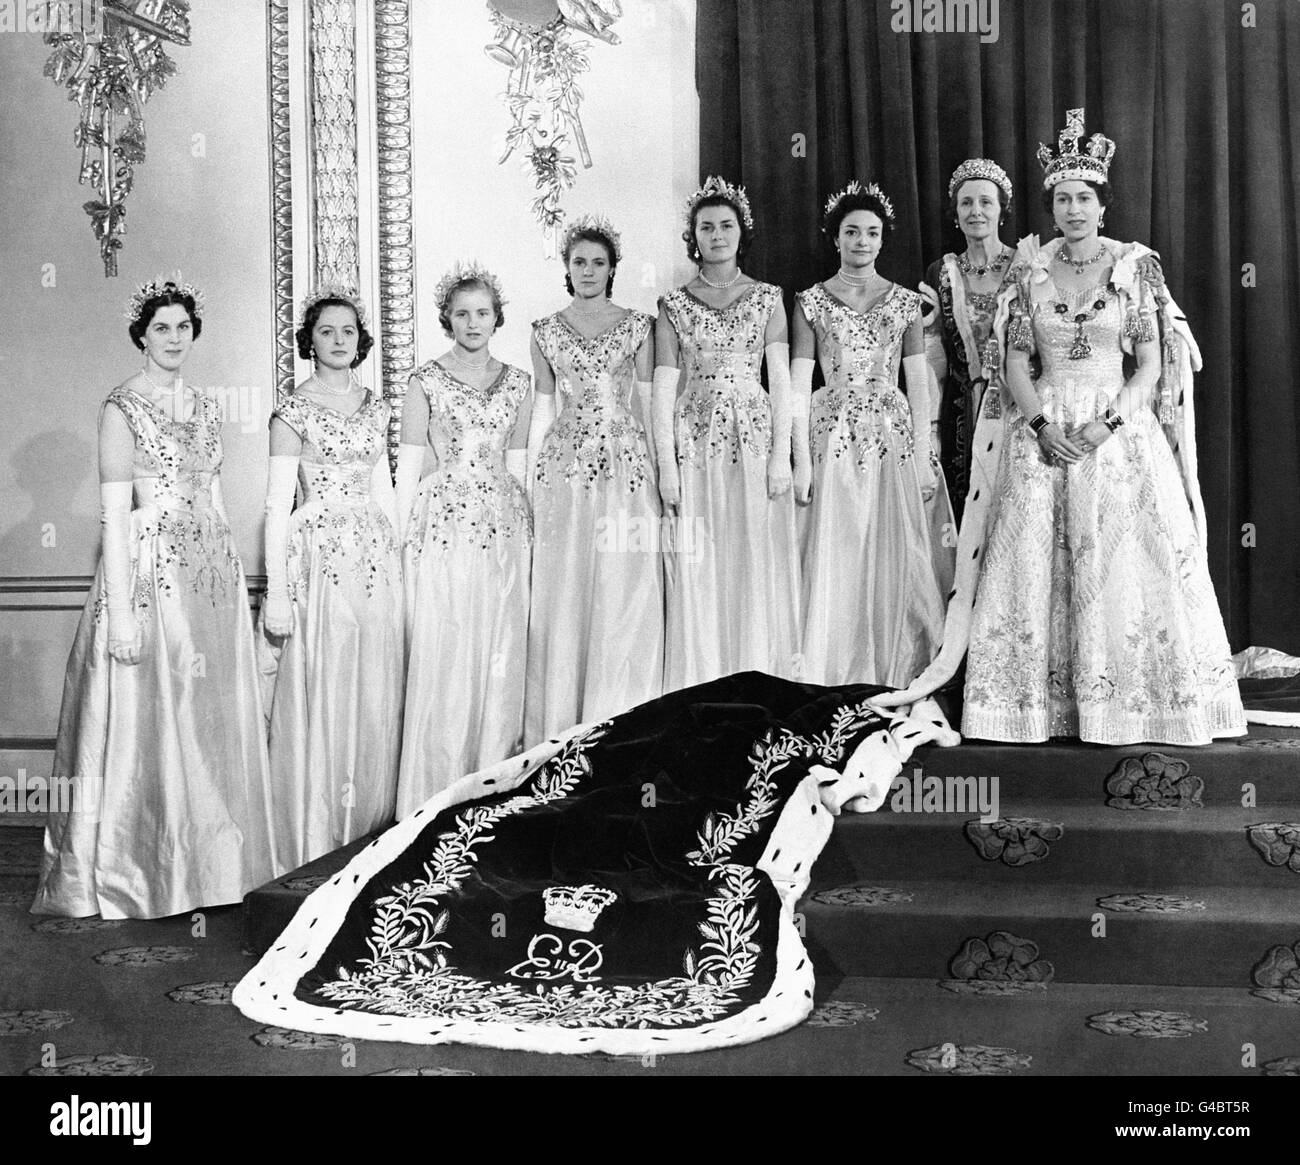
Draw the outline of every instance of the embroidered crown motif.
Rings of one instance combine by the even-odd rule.
[[[722,196],[733,202],[739,207],[742,221],[746,229],[753,230],[754,224],[751,209],[744,187],[734,185],[717,176],[709,176],[702,187],[688,198],[685,217],[685,223],[689,230],[697,205],[707,197],[718,195]]]
[[[948,195],[950,199],[963,182],[974,179],[982,179],[994,182],[1004,194],[1008,206],[1012,199],[1012,186],[1009,178],[1003,168],[991,159],[983,158],[970,158],[962,162],[953,173],[948,186]]]
[[[543,891],[545,906],[544,917],[546,924],[576,931],[591,932],[601,912],[619,897],[615,892],[592,884],[585,884],[581,886],[566,886],[550,887]]]
[[[893,223],[895,216],[892,203],[879,186],[873,182],[864,186],[855,179],[849,182],[844,189],[833,195],[827,201],[824,208],[824,214],[830,216],[843,199],[852,195],[868,195],[879,201],[885,213],[885,217],[888,222]]]
[[[368,327],[368,320],[365,306],[356,290],[341,284],[330,283],[319,286],[306,296],[301,304],[298,325],[301,327],[309,310],[318,302],[328,299],[337,299],[347,302],[354,308],[359,324],[363,327]]]
[[[145,304],[149,299],[167,292],[173,292],[192,297],[195,305],[195,314],[202,317],[205,303],[203,292],[193,285],[183,281],[180,271],[176,269],[171,276],[159,276],[139,286],[129,300],[124,311],[124,318],[133,323],[139,319]]]
[[[445,308],[453,288],[464,280],[479,280],[490,287],[501,304],[505,303],[500,282],[495,275],[474,260],[468,262],[459,261],[440,279],[435,288],[435,302],[440,312]]]
[[[1055,158],[1049,146],[1041,143],[1036,155],[1045,172],[1043,188],[1049,188],[1063,181],[1072,180],[1103,182],[1108,181],[1108,170],[1116,148],[1116,142],[1099,133],[1094,133],[1087,141],[1084,153],[1080,151],[1079,142],[1084,132],[1084,108],[1067,110],[1065,127],[1059,134],[1058,151]]]
[[[602,215],[587,213],[574,220],[567,228],[564,234],[560,250],[562,255],[567,254],[572,246],[575,235],[584,230],[598,232],[608,238],[613,248],[613,263],[617,264],[621,259],[621,236],[615,229],[609,219]]]

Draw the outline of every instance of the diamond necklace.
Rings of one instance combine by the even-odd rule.
[[[1064,245],[1059,248],[1056,254],[1057,260],[1074,268],[1076,275],[1083,275],[1084,268],[1101,260],[1107,253],[1104,243],[1099,248],[1096,254],[1087,259],[1075,259],[1067,254]]]

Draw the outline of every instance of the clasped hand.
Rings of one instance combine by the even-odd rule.
[[[1040,450],[1047,462],[1077,462],[1094,452],[1113,435],[1108,426],[1100,421],[1092,421],[1085,424],[1072,426],[1068,429],[1058,423],[1053,422],[1042,427],[1037,436]]]

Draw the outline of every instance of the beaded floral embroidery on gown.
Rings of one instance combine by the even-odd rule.
[[[643,426],[629,408],[635,381],[635,359],[653,324],[652,316],[630,310],[621,320],[590,339],[582,336],[558,313],[533,324],[536,342],[554,371],[560,412],[541,445],[533,486],[534,548],[526,694],[526,744],[530,745],[575,724],[601,720],[658,696],[662,690],[664,603],[660,534],[660,506]]]
[[[524,491],[506,468],[505,453],[521,407],[530,390],[530,378],[524,371],[505,364],[493,384],[482,390],[463,383],[433,361],[415,371],[430,405],[429,437],[438,466],[419,483],[402,546],[406,594],[408,661],[403,738],[398,787],[398,817],[404,817],[458,778],[513,754],[521,748],[532,534],[529,507]]]
[[[800,679],[798,549],[792,491],[769,500],[766,477],[772,434],[771,406],[760,379],[767,323],[781,296],[778,286],[758,282],[725,309],[713,308],[680,287],[660,301],[677,334],[683,376],[673,416],[682,496],[666,567],[668,573],[665,651],[665,692],[749,669]]]
[[[394,813],[401,726],[405,653],[401,561],[396,532],[370,490],[375,463],[386,454],[389,403],[372,396],[349,416],[297,394],[290,394],[274,411],[303,441],[298,473],[303,502],[290,516],[287,577],[294,614],[293,633],[282,641],[259,633],[258,644],[269,730],[270,762],[276,796],[277,839],[294,869],[391,822]]]
[[[804,621],[803,650],[807,680],[824,684],[863,682],[897,686],[921,671],[937,653],[943,632],[944,600],[934,562],[934,550],[913,453],[913,430],[907,399],[897,386],[904,333],[919,314],[920,296],[894,284],[866,314],[856,311],[817,285],[797,297],[816,335],[818,355],[826,386],[815,394],[810,420],[813,484],[810,506],[800,511]]]
[[[252,625],[245,579],[229,526],[213,504],[213,483],[222,462],[221,405],[214,397],[198,393],[192,419],[176,422],[135,391],[119,386],[107,398],[123,415],[135,439],[130,588],[132,610],[141,633],[140,662],[126,665],[110,657],[101,560],[79,624],[66,670],[52,787],[71,790],[71,811],[50,813],[40,882],[32,911],[77,917],[152,918],[241,901],[246,893],[287,869],[276,853]]]

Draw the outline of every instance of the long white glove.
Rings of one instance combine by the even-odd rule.
[[[772,445],[768,461],[767,478],[769,498],[776,498],[790,490],[792,482],[791,463],[792,408],[791,403],[791,373],[788,342],[772,342],[765,346],[772,421]]]
[[[396,471],[396,500],[398,520],[397,531],[400,539],[404,538],[411,516],[411,511],[420,482],[424,463],[425,451],[425,444],[399,443]]]
[[[395,535],[399,524],[396,495],[389,469],[388,455],[385,448],[380,454],[373,469],[370,486],[371,496],[389,521]]]
[[[121,663],[134,664],[140,661],[142,636],[133,614],[130,591],[131,560],[130,555],[131,521],[133,486],[131,481],[103,482],[100,487],[103,561],[102,588],[108,615],[108,648],[110,656]]]
[[[211,484],[211,495],[213,508],[225,524],[229,527],[229,518],[224,505],[224,499],[220,475],[214,474]]]
[[[937,479],[932,462],[933,452],[930,429],[930,402],[929,365],[923,352],[903,357],[903,367],[913,431],[914,455],[923,496],[927,502],[937,488]]]
[[[265,552],[267,585],[263,616],[265,630],[271,635],[281,637],[291,635],[293,628],[293,610],[288,587],[288,526],[294,498],[299,460],[299,455],[278,455],[270,457],[265,507]]]
[[[796,357],[791,362],[791,411],[793,478],[793,485],[796,502],[804,505],[810,500],[811,486],[810,411],[813,373],[815,360],[805,357]]]
[[[527,451],[519,448],[508,448],[505,453],[505,461],[508,472],[514,477],[526,494],[530,492],[529,488],[530,478],[528,471]]]
[[[653,414],[653,381],[636,380],[633,399],[638,420],[642,426],[646,441],[648,454],[652,466],[657,466],[656,444],[652,420]]]
[[[534,392],[528,431],[526,461],[523,482],[525,491],[531,495],[531,484],[534,479],[537,463],[545,437],[556,419],[557,413],[556,393]]]
[[[652,386],[652,429],[656,455],[660,496],[665,509],[675,509],[680,503],[680,481],[677,464],[674,427],[674,417],[678,384],[681,374],[681,369],[667,366],[656,366]]]

